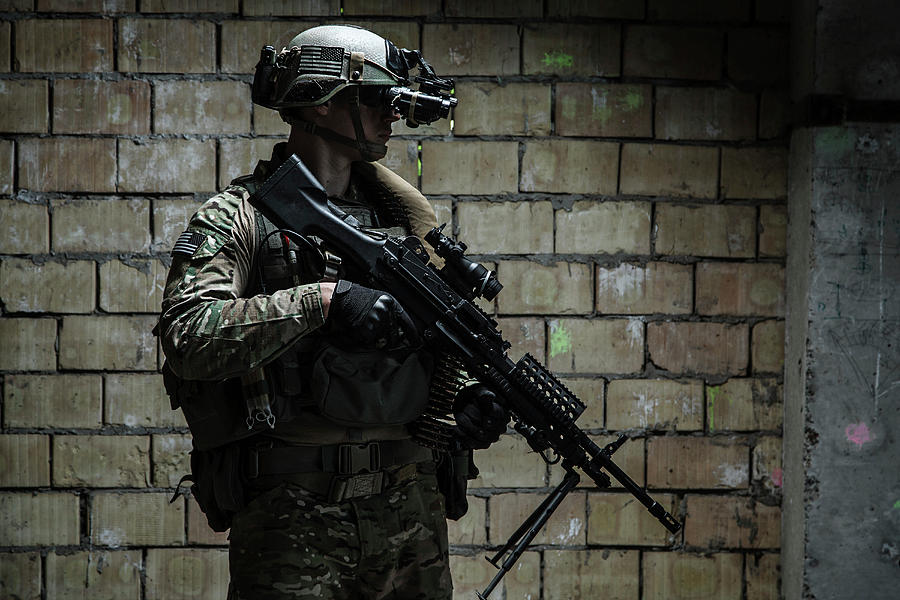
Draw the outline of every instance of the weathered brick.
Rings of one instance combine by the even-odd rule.
[[[189,545],[209,545],[228,546],[228,532],[215,532],[208,525],[206,517],[197,504],[195,498],[192,496],[187,499],[188,521],[188,535],[187,540]]]
[[[343,15],[350,15],[410,16],[419,16],[438,15],[441,11],[441,0],[343,0]]]
[[[450,567],[453,574],[453,600],[469,600],[485,588],[498,571],[480,555],[468,556],[454,554],[450,556]],[[525,551],[514,567],[501,581],[489,598],[495,600],[502,598],[529,598],[537,594],[541,584],[541,554],[536,551]]]
[[[259,160],[268,160],[271,156],[273,147],[279,140],[268,138],[239,138],[235,139],[221,139],[219,145],[219,152],[220,174],[218,184],[219,190],[227,187],[234,178],[252,173]]]
[[[703,429],[703,406],[704,398],[702,381],[696,380],[678,381],[637,379],[639,380],[614,380],[609,383],[607,394],[607,427],[612,430],[642,428],[658,430],[663,429],[672,429],[678,431],[694,431]]]
[[[767,89],[762,92],[760,100],[759,135],[760,139],[784,138],[789,134],[791,127],[791,102],[789,92]]]
[[[645,266],[623,263],[615,267],[598,267],[596,304],[597,312],[604,314],[686,314],[691,312],[693,300],[693,274],[691,266],[664,262],[649,262]]]
[[[222,598],[226,596],[228,585],[228,554],[226,550],[212,549],[179,549],[150,549],[147,553],[147,600],[189,600],[195,598]]]
[[[8,199],[0,199],[0,254],[42,254],[49,252],[49,218],[46,206]],[[0,150],[6,145],[0,144]],[[10,151],[11,155],[11,144],[9,144]]]
[[[163,546],[184,544],[184,503],[180,501],[170,504],[169,499],[170,494],[166,492],[145,492],[133,493],[111,492],[97,492],[92,496],[90,538],[94,545],[115,548],[125,546]]]
[[[0,22],[0,72],[10,72],[11,55],[11,23],[7,21]]]
[[[696,312],[702,315],[738,315],[783,316],[785,295],[784,266],[768,263],[722,263],[701,262],[696,265]]]
[[[75,435],[56,435],[53,441],[53,485],[59,487],[146,487],[150,484],[149,469],[149,436]]]
[[[248,16],[337,16],[341,10],[339,0],[255,0],[254,2],[243,2],[243,15]]]
[[[647,331],[648,346],[651,360],[656,366],[674,373],[700,373],[737,375],[746,373],[749,350],[747,325],[733,325],[722,323],[688,322],[655,322],[648,324]]]
[[[57,328],[57,320],[49,318],[16,318],[4,317],[0,322],[0,339],[4,340],[0,347],[0,370],[22,370],[29,371],[52,370],[56,368],[56,353],[55,348]]]
[[[459,228],[458,239],[466,243],[470,254],[516,254],[549,253],[553,251],[553,210],[550,202],[537,201],[535,202],[466,202],[457,204],[457,217]]]
[[[754,486],[758,486],[772,494],[780,494],[783,486],[783,480],[784,474],[782,466],[782,460],[783,450],[781,437],[766,436],[758,438],[753,449],[752,464],[752,478]]]
[[[185,423],[181,411],[172,410],[164,388],[162,376],[156,373],[149,374],[126,373],[128,374],[105,374],[105,407],[106,423],[110,425],[123,425],[129,427],[184,427]]]
[[[344,15],[339,20],[329,21],[325,24],[348,25],[355,25],[368,30],[392,42],[399,48],[420,48],[420,27],[418,22],[406,20],[399,21],[348,19]],[[382,11],[389,7],[392,2],[380,2],[379,6]],[[414,11],[419,10],[424,11],[425,7],[417,9],[413,7],[407,7]],[[347,14],[346,1],[343,14]],[[386,13],[396,17],[398,13]]]
[[[155,133],[238,134],[250,132],[250,87],[247,83],[239,81],[162,81],[155,84],[155,111],[154,129]]]
[[[37,0],[37,10],[51,12],[76,12],[80,13],[89,12],[100,13],[98,12],[109,13],[132,12],[135,10],[135,0]]]
[[[643,600],[694,600],[698,598],[707,598],[719,600],[741,600],[741,586],[742,556],[738,554],[690,554],[682,552],[644,552],[642,565],[644,586]]]
[[[15,12],[29,12],[34,10],[34,4],[35,0],[4,0],[3,9],[4,11]]]
[[[171,13],[169,12],[182,13],[190,12],[197,13],[237,13],[239,4],[238,0],[142,0],[141,5],[141,12],[146,13]]]
[[[760,87],[770,86],[787,87],[790,60],[789,59],[789,40],[786,30],[761,28],[739,28],[728,31],[727,62],[726,66],[728,79],[744,86],[749,85]]]
[[[130,80],[116,81],[103,81],[79,79],[55,80],[53,88],[53,133],[101,133],[135,135],[150,133],[150,83]]]
[[[706,393],[708,431],[740,431],[773,430],[780,429],[782,422],[782,387],[773,379],[733,378],[721,385],[708,387]]]
[[[545,332],[545,325],[543,319],[535,318],[497,318],[498,326],[504,337],[511,345],[508,354],[513,360],[517,360],[527,352],[543,363],[546,363],[545,352],[546,339]]]
[[[633,550],[615,550],[600,552],[584,550],[547,550],[544,555],[545,566],[544,593],[543,597],[547,600],[571,600],[575,598],[593,598],[610,597],[609,591],[615,589],[613,597],[636,600],[639,596],[640,578],[639,568],[640,552]]]
[[[627,319],[599,320],[569,319],[558,319],[550,322],[550,348],[549,367],[552,371],[590,373],[632,373],[640,371],[643,366],[644,332],[643,325],[639,320]]]
[[[473,496],[467,496],[468,510],[465,516],[456,521],[448,521],[448,536],[451,545],[483,545],[487,543],[486,532],[486,509],[487,499]]]
[[[457,17],[502,18],[502,17],[517,18],[541,17],[543,9],[542,0],[522,0],[515,2],[484,2],[480,0],[447,0],[445,10],[446,16]]]
[[[587,406],[584,411],[577,419],[579,427],[586,430],[604,428],[604,394],[605,380],[601,378],[560,378],[563,384],[578,398]]]
[[[113,67],[113,21],[96,19],[41,19],[17,21],[15,35],[15,70],[22,72],[92,72],[111,71]]]
[[[571,493],[562,501],[545,526],[534,539],[534,544],[560,545],[566,546],[586,544],[586,504],[585,493],[576,491]],[[545,494],[502,493],[490,497],[489,502],[490,524],[489,539],[491,544],[503,544],[518,527],[543,501]]]
[[[787,151],[783,148],[724,148],[722,158],[722,196],[726,198],[775,199],[787,197]]]
[[[91,261],[77,261],[36,263],[28,259],[5,258],[0,264],[0,299],[8,311],[17,312],[51,312],[84,313],[91,312],[94,308],[95,264]]]
[[[763,554],[755,553],[747,555],[746,560],[745,577],[747,584],[747,591],[746,600],[779,600],[780,596],[781,566],[781,556],[777,553],[767,553]]]
[[[100,265],[100,308],[107,312],[134,312],[159,313],[167,271],[167,267],[160,260],[133,260],[126,263],[119,260],[111,260]]]
[[[600,194],[611,195],[616,193],[619,144],[590,140],[552,139],[526,142],[519,185],[522,192],[546,192]]]
[[[550,129],[551,86],[545,84],[535,83],[509,83],[502,85],[491,82],[476,82],[462,81],[455,85],[455,95],[459,100],[459,104],[454,110],[454,135],[549,135]]]
[[[152,202],[153,235],[151,247],[151,251],[161,251],[166,252],[170,251],[179,236],[186,228],[190,218],[200,206],[200,199],[193,197],[178,197],[176,198],[155,198]]]
[[[388,150],[386,155],[380,162],[402,177],[414,187],[418,187],[418,142],[414,140],[409,140],[393,139],[388,144]]]
[[[189,454],[192,448],[191,436],[183,434],[161,434],[152,436],[152,485],[156,487],[162,487],[175,488],[182,476],[191,472]]]
[[[10,194],[13,190],[14,156],[12,140],[0,140],[0,194]],[[4,217],[2,213],[6,212],[7,203],[0,199],[0,206],[4,206],[4,210],[0,212],[0,224],[4,224]],[[2,246],[3,242],[0,240],[0,251],[3,251]]]
[[[648,442],[647,467],[647,483],[649,488],[702,489],[734,489],[747,488],[749,484],[749,448],[738,438],[672,437],[652,437]]]
[[[422,146],[422,191],[427,194],[464,194],[483,195],[516,192],[518,188],[518,144],[514,142],[493,142],[471,141],[450,142],[442,141],[423,141]]]
[[[685,546],[696,548],[780,548],[780,528],[781,512],[779,507],[766,505],[754,502],[751,498],[731,496],[704,496],[688,495],[686,499],[687,509],[687,516],[685,524]]]
[[[588,514],[587,543],[592,544],[602,544],[648,546],[661,546],[670,544],[670,534],[642,505],[636,502],[631,494],[598,492],[588,494]],[[675,495],[654,493],[653,497],[671,514],[675,514],[677,505]]]
[[[613,77],[620,75],[620,29],[618,25],[600,24],[581,25],[577,24],[555,24],[542,23],[525,25],[523,40],[523,74],[543,74],[563,77],[582,76],[592,77],[596,76]]]
[[[423,31],[423,54],[438,74],[443,76],[456,75],[478,75],[503,76],[519,74],[519,34],[516,25],[458,24],[425,24]]]
[[[644,4],[630,0],[607,0],[603,2],[597,2],[593,0],[547,0],[547,12],[549,17],[596,17],[622,19],[642,19],[644,15]]]
[[[47,555],[47,586],[48,596],[58,600],[81,600],[85,598],[127,600],[141,600],[141,573],[143,565],[141,551],[136,549],[128,551],[83,551],[72,554],[59,554],[52,552]]]
[[[677,197],[715,198],[718,166],[718,149],[707,147],[625,143],[622,149],[622,160],[620,192],[624,194],[647,195],[661,195]]]
[[[652,137],[652,87],[648,85],[615,84],[559,83],[556,87],[556,130],[559,135],[570,136],[632,137]]]
[[[716,80],[720,78],[722,69],[722,33],[714,29],[644,25],[632,25],[625,28],[624,61],[623,74],[630,77],[647,77],[673,79],[706,80]]]
[[[156,322],[156,316],[64,316],[60,332],[60,367],[65,369],[114,370],[156,370],[157,343],[151,332]]]
[[[746,206],[711,205],[693,206],[675,205],[659,203],[656,210],[656,237],[655,248],[657,253],[668,255],[684,255],[710,257],[749,258],[755,256],[755,238],[756,228],[754,207]]]
[[[116,170],[116,156],[115,139],[66,138],[56,137],[54,138],[25,138],[18,141],[19,155],[18,175],[20,187],[34,191],[103,192],[115,192]]]
[[[21,600],[41,600],[41,555],[37,552],[15,553],[4,552],[0,554],[0,597]]]
[[[129,199],[115,198],[91,198],[72,200],[53,200],[52,243],[54,252],[146,252],[149,247],[150,204],[148,200],[133,198]]]
[[[232,20],[222,22],[221,45],[221,68],[223,72],[252,74],[259,60],[261,49],[267,45],[272,45],[279,52],[294,36],[307,29],[317,25],[313,23],[277,21],[252,21]]]
[[[256,105],[252,105],[252,113],[253,131],[256,135],[273,136],[281,136],[286,139],[290,131],[290,126],[282,120],[277,111]]]
[[[0,538],[5,546],[29,546],[74,545],[79,543],[79,499],[77,494],[61,492],[45,492],[37,494],[30,492],[0,492]]]
[[[726,21],[733,21],[744,22],[750,19],[750,0],[732,0],[725,2],[710,0],[650,0],[648,7],[648,17],[653,20],[678,21],[713,21],[717,22]]]
[[[60,374],[56,375],[6,375],[4,390],[4,426],[13,427],[99,428],[101,422],[102,405],[101,398],[102,379],[97,375],[77,375]]]
[[[446,199],[428,199],[435,213],[437,223],[440,225],[445,223],[449,225],[452,221],[452,200],[444,198]]]
[[[138,142],[124,139],[119,141],[119,173],[118,178],[119,190],[123,192],[149,192],[154,193],[177,192],[202,192],[215,190],[215,141],[173,139]]]
[[[787,208],[782,205],[762,205],[760,211],[759,253],[761,257],[781,257],[786,255],[787,229]]]
[[[558,263],[548,265],[527,261],[501,261],[498,266],[498,276],[505,284],[505,293],[498,295],[498,305],[500,314],[588,314],[593,310],[592,291],[592,265],[580,263]]]
[[[712,88],[658,87],[656,93],[656,135],[657,139],[710,140],[753,140],[756,134],[756,98],[754,94],[728,89]]]
[[[43,435],[21,434],[0,434],[0,487],[31,487],[50,486],[50,437]]]
[[[478,453],[477,460],[478,468],[480,473],[478,478],[468,484],[471,489],[487,487],[544,487],[546,483],[546,465],[541,457],[536,453],[532,452],[523,437],[516,435],[502,435],[500,440],[492,445],[489,452]]]
[[[119,22],[119,37],[118,66],[120,71],[129,72],[172,73],[210,73],[216,70],[215,47],[215,26],[212,22],[177,19],[151,19],[121,18]]]
[[[44,133],[48,131],[49,120],[48,116],[49,98],[47,81],[42,79],[27,79],[25,80],[0,80],[0,131],[7,133]]]
[[[779,374],[783,372],[784,368],[785,336],[785,324],[781,321],[763,321],[753,326],[751,334],[751,366],[754,374],[765,373],[774,373]]]

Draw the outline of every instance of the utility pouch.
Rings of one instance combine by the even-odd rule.
[[[422,414],[428,401],[433,361],[432,354],[413,348],[394,350],[353,351],[325,342],[316,354],[311,375],[311,394],[321,415],[338,424],[355,427],[362,426],[401,425],[412,422]]]
[[[474,463],[473,456],[473,451],[469,449],[450,453],[442,453],[437,465],[436,476],[439,490],[445,499],[446,515],[448,519],[457,520],[464,516],[468,510],[468,505],[466,493],[469,479],[475,479],[478,475],[478,470]]]
[[[237,444],[231,444],[226,446],[206,451],[194,448],[190,454],[191,474],[181,478],[193,482],[190,490],[198,505],[205,515],[211,530],[222,532],[230,528],[233,515],[244,507],[243,479],[241,469],[241,447]]]

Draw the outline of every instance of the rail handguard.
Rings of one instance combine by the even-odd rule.
[[[429,346],[458,358],[469,374],[491,389],[511,414],[515,430],[550,463],[559,461],[566,474],[562,482],[489,561],[500,570],[478,598],[486,598],[518,559],[566,495],[580,482],[579,469],[602,488],[611,485],[610,475],[643,504],[654,517],[674,535],[683,526],[612,461],[612,455],[628,438],[624,435],[602,448],[574,423],[586,406],[537,360],[527,354],[514,364],[505,353],[510,345],[502,336],[495,321],[473,302],[480,295],[492,300],[502,287],[492,272],[462,256],[465,246],[448,239],[436,228],[425,237],[447,264],[440,270],[430,263],[428,254],[418,237],[375,237],[344,221],[329,208],[325,191],[296,155],[291,157],[265,181],[251,197],[249,202],[277,226],[303,236],[318,236],[366,281],[359,282],[391,293],[416,319]],[[557,454],[553,462],[547,458],[548,449]]]

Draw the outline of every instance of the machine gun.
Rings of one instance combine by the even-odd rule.
[[[509,571],[562,501],[580,480],[579,469],[601,488],[611,485],[610,475],[641,502],[655,518],[674,535],[682,525],[611,460],[613,454],[628,439],[624,435],[602,448],[574,423],[586,406],[537,360],[527,354],[514,364],[505,353],[511,345],[503,339],[496,322],[473,302],[479,296],[491,301],[503,287],[492,272],[464,257],[465,246],[449,239],[435,228],[424,237],[446,264],[439,270],[430,262],[428,253],[418,237],[377,237],[349,224],[329,208],[325,190],[297,157],[293,155],[258,188],[249,202],[278,227],[301,236],[319,236],[367,281],[359,282],[388,292],[423,325],[423,337],[431,347],[457,358],[469,374],[491,389],[511,414],[515,430],[550,463],[560,462],[566,473],[564,479],[489,561],[500,570],[478,598],[486,598]],[[547,450],[555,453],[555,459],[548,459]]]

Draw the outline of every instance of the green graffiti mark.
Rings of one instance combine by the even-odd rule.
[[[543,63],[545,66],[555,68],[561,68],[572,67],[574,64],[574,58],[572,55],[559,51],[552,51],[544,54]]]
[[[551,327],[550,346],[550,358],[571,351],[572,345],[570,332],[561,325],[555,327]]]
[[[898,500],[894,503],[893,508],[896,509],[900,510],[900,500]]]
[[[422,173],[422,162],[421,158],[422,146],[423,145],[419,144],[417,146],[417,153],[418,157],[417,160],[418,172],[418,176],[421,177]]]
[[[626,93],[623,99],[623,110],[630,111],[636,110],[642,106],[644,101],[643,96],[640,92],[632,90]]]
[[[714,416],[714,408],[716,399],[721,392],[721,386],[708,387],[708,400],[707,404],[708,416],[708,422],[710,433],[715,429]]]

